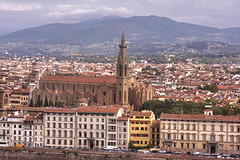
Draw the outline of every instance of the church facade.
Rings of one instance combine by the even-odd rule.
[[[123,32],[121,40],[121,44],[118,45],[120,49],[117,62],[117,71],[116,76],[97,77],[77,76],[66,76],[50,75],[46,75],[42,76],[39,82],[39,88],[35,88],[32,93],[33,104],[36,104],[39,95],[44,103],[46,96],[48,101],[52,101],[54,105],[57,100],[62,100],[67,107],[73,101],[77,101],[85,99],[93,104],[100,105],[119,105],[123,107],[127,108],[131,110],[135,109],[140,106],[146,101],[152,99],[153,91],[152,85],[148,83],[142,84],[134,77],[129,77],[129,67],[126,49],[125,38]]]

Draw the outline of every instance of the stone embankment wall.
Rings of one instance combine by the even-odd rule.
[[[63,153],[55,152],[57,153],[49,152],[42,152],[28,151],[8,150],[0,150],[0,160],[165,160],[168,158],[159,158],[147,156],[129,155],[131,154],[117,155],[104,153],[102,154],[86,154],[74,152],[73,153],[69,153],[67,152]]]

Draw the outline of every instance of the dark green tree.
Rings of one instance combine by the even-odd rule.
[[[33,101],[31,97],[29,105],[31,107],[33,107]]]
[[[41,98],[39,94],[38,96],[36,106],[36,107],[40,107],[41,105]]]
[[[45,107],[49,106],[48,101],[47,94],[45,97],[44,107]]]
[[[58,107],[64,107],[64,105],[65,101],[64,101],[60,99],[61,100],[56,100],[55,102],[55,106]]]
[[[54,106],[52,100],[49,101],[49,106]]]

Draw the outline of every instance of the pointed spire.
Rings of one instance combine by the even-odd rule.
[[[124,31],[122,32],[121,45],[124,45],[125,44],[125,40]]]

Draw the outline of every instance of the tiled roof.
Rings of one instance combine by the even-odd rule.
[[[160,128],[160,120],[154,120],[152,123],[151,129],[152,128]]]
[[[240,114],[239,114],[236,116],[229,116],[213,115],[207,115],[201,114],[197,115],[193,114],[163,114],[165,113],[161,114],[160,119],[172,119],[189,120],[198,120],[215,121],[236,121],[240,122]]]
[[[79,76],[64,76],[52,75],[48,75],[40,79],[40,81],[54,81],[71,82],[88,83],[98,83],[115,84],[116,82],[116,77],[114,76],[98,77]]]
[[[44,112],[50,112],[63,113],[74,113],[78,110],[76,109],[65,109],[59,108],[56,108],[52,109],[45,109]]]
[[[118,112],[120,108],[118,107],[103,107],[87,106],[80,106],[80,107],[77,111],[77,112],[90,113],[116,113]]]
[[[136,116],[151,116],[152,112],[145,112],[135,111],[131,111],[130,115],[133,116],[133,115]]]
[[[120,121],[126,121],[130,118],[126,116],[121,116],[123,117],[118,117],[117,120]]]

